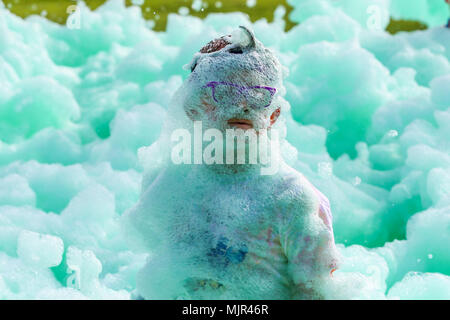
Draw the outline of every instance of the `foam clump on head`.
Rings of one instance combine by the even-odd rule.
[[[261,42],[256,39],[253,33],[245,27],[241,27],[233,31],[231,35],[226,36],[213,40],[195,54],[190,66],[192,72],[189,82],[202,80],[197,77],[207,77],[208,80],[215,76],[224,79],[229,78],[244,82],[244,79],[239,79],[239,74],[248,71],[243,76],[255,77],[257,79],[248,79],[249,82],[260,80],[264,82],[268,85],[280,85],[282,80],[281,71],[282,67],[273,52],[263,46]],[[250,75],[251,71],[255,72]]]

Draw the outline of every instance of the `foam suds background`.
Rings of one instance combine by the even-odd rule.
[[[344,260],[341,269],[334,273],[336,285],[331,288],[330,297],[340,298],[409,299],[450,299],[450,30],[442,27],[449,13],[443,1],[362,0],[358,1],[291,0],[294,10],[290,18],[300,24],[284,33],[283,8],[277,8],[273,24],[260,20],[252,24],[243,13],[209,15],[205,20],[188,16],[170,15],[166,32],[152,32],[137,6],[126,8],[120,0],[112,0],[93,12],[81,3],[81,29],[69,29],[35,15],[22,20],[0,6],[0,299],[128,299],[135,288],[135,275],[145,265],[146,255],[132,252],[127,246],[120,225],[120,216],[138,200],[143,169],[138,157],[138,148],[152,144],[158,137],[170,98],[188,73],[181,68],[209,40],[230,32],[240,25],[250,26],[261,41],[276,51],[280,61],[291,71],[285,83],[292,114],[286,139],[297,149],[290,153],[290,163],[309,178],[330,200],[334,218],[335,238]],[[429,25],[429,30],[391,35],[383,31],[390,17],[421,20]],[[374,22],[367,10],[374,3],[380,18]]]

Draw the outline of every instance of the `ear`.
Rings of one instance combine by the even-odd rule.
[[[270,117],[270,126],[272,126],[277,120],[280,115],[281,111],[280,108],[277,108],[272,114]]]

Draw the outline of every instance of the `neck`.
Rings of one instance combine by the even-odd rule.
[[[247,176],[260,175],[262,166],[261,164],[213,164],[209,165],[204,165],[201,167],[209,172],[218,175],[233,175],[237,177],[243,176]]]

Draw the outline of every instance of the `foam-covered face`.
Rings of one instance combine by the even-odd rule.
[[[203,121],[203,126],[209,128],[216,128],[222,131],[231,128],[252,129],[259,130],[269,128],[274,124],[280,113],[279,93],[282,86],[282,77],[281,66],[273,53],[259,42],[248,29],[242,27],[229,36],[225,36],[210,42],[195,55],[191,64],[191,73],[185,84],[185,94],[183,100],[184,110],[192,121]]]

